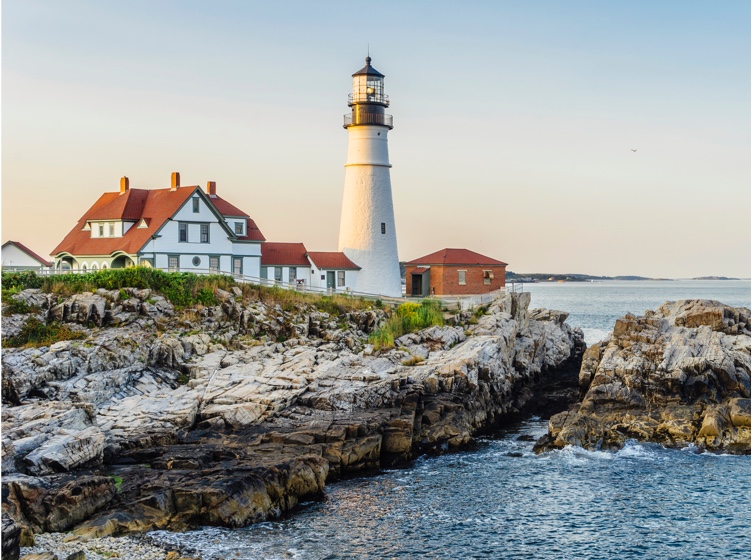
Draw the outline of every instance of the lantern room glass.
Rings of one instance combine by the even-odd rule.
[[[357,75],[353,77],[353,93],[352,98],[354,103],[372,102],[381,103],[385,102],[384,93],[383,77],[371,75]]]

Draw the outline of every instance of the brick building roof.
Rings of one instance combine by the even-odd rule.
[[[436,252],[405,263],[407,265],[451,265],[474,266],[506,266],[507,263],[488,257],[466,249],[456,248],[446,248]]]
[[[309,252],[308,255],[311,260],[318,269],[347,269],[360,270],[361,268],[350,260],[343,252]]]
[[[303,243],[295,243],[265,242],[262,248],[261,263],[262,266],[311,266],[306,256],[307,250]]]

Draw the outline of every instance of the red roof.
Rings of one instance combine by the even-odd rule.
[[[246,236],[237,236],[237,240],[256,241],[265,241],[265,238],[256,224],[248,215],[248,214],[216,195],[207,195],[219,213],[225,217],[242,217],[246,218]]]
[[[306,256],[307,251],[303,243],[291,243],[267,242],[262,245],[261,266],[273,265],[284,266],[311,266]]]
[[[1,246],[4,247],[7,245],[12,244],[14,245],[22,251],[45,266],[48,267],[52,266],[52,263],[44,259],[21,243],[16,241],[8,241]]]
[[[466,249],[450,248],[446,248],[439,251],[405,263],[407,265],[465,265],[506,266],[507,263],[488,257]]]
[[[84,215],[51,254],[56,255],[65,252],[75,255],[111,255],[118,250],[135,255],[162,226],[186,201],[198,189],[197,185],[174,189],[130,189],[124,192],[105,192]],[[127,220],[136,222],[121,238],[92,238],[89,230],[82,230],[87,222],[97,220]],[[246,213],[219,197],[215,196],[209,198],[221,215],[246,218],[246,235],[236,237],[242,241],[265,241],[264,237],[255,223]],[[147,227],[139,228],[142,219]]]
[[[223,199],[216,195],[208,195],[211,201],[219,212],[221,214],[224,216],[239,217],[248,217],[249,215]]]
[[[243,240],[250,241],[265,241],[265,238],[256,224],[252,218],[246,218],[246,236],[237,236],[237,239],[243,241]]]
[[[309,252],[308,255],[311,260],[318,269],[351,269],[360,270],[360,267],[354,263],[342,252]]]
[[[130,189],[124,193],[104,193],[84,215],[51,254],[56,255],[65,252],[75,255],[109,255],[117,251],[121,251],[131,254],[137,253],[160,228],[166,220],[173,216],[198,187],[193,186],[171,189],[146,190],[142,189]],[[89,230],[82,230],[88,220],[139,220],[144,218],[148,227],[138,228],[138,223],[134,224],[121,238],[92,238]]]

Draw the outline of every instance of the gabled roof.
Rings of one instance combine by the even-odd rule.
[[[212,202],[219,213],[226,218],[235,218],[239,217],[244,218],[246,222],[245,235],[235,237],[241,241],[265,241],[265,238],[256,224],[253,219],[250,218],[248,214],[238,208],[215,194],[213,195],[209,194],[207,198]]]
[[[343,252],[308,252],[308,256],[315,266],[319,269],[347,269],[360,270],[361,268],[350,260]]]
[[[249,215],[225,200],[216,195],[207,195],[216,208],[223,216],[230,217],[249,217]]]
[[[262,245],[261,264],[263,266],[311,266],[306,256],[307,250],[303,243],[293,243],[267,242]]]
[[[87,220],[136,220],[141,217],[148,194],[151,191],[142,189],[130,189],[123,193],[119,192],[113,192],[103,193],[87,213]]]
[[[56,248],[52,251],[51,255],[66,253],[74,255],[110,255],[118,251],[135,255],[161,227],[168,219],[172,217],[185,202],[198,189],[197,185],[173,189],[131,189],[123,193],[104,193],[84,215]],[[93,220],[130,220],[137,221],[144,218],[148,227],[139,228],[134,225],[122,237],[110,238],[92,238],[90,232],[82,229],[87,222]]]
[[[256,224],[252,218],[246,218],[246,235],[242,236],[236,236],[236,239],[240,241],[265,241],[265,238]]]
[[[465,265],[506,266],[507,263],[488,257],[466,249],[456,248],[446,248],[436,252],[405,263],[407,265]]]
[[[44,266],[48,267],[52,266],[52,263],[44,259],[21,243],[16,241],[10,240],[3,244],[1,248],[3,248],[9,245],[13,245],[26,254]]]

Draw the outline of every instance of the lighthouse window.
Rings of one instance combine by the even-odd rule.
[[[381,233],[384,234],[386,233],[386,225],[385,223],[381,223]]]

